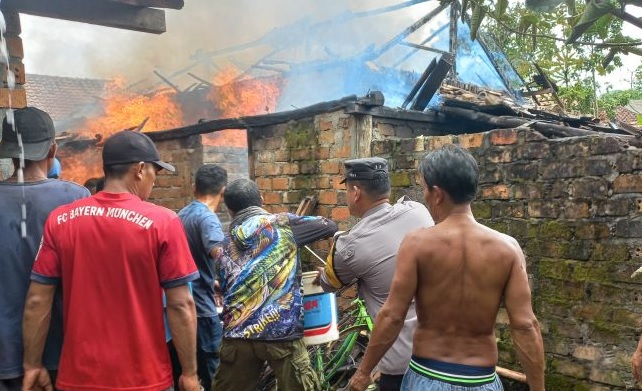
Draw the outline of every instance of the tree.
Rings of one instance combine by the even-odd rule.
[[[601,109],[605,110],[607,114],[609,119],[614,119],[616,112],[616,108],[628,105],[631,100],[635,100],[642,99],[642,89],[638,90],[631,90],[622,90],[610,91],[601,96],[599,100],[599,104]]]
[[[529,8],[521,2],[513,2],[510,6],[506,0],[469,0],[462,3],[462,9],[466,15],[470,14],[471,31],[477,32],[476,25],[492,35],[503,49],[520,74],[528,77],[535,73],[534,63],[538,64],[550,78],[559,84],[559,94],[565,104],[567,110],[582,113],[592,113],[597,116],[599,110],[597,96],[597,75],[609,74],[622,65],[621,56],[631,53],[642,54],[642,50],[636,46],[642,43],[622,34],[622,17],[621,6],[642,1],[622,1],[611,3],[598,0],[590,0],[585,4],[576,4],[574,0],[566,0],[565,4],[557,5],[563,1],[548,0],[530,1],[551,4],[549,12],[539,12]]]

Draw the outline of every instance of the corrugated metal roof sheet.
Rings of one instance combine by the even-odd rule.
[[[625,107],[629,110],[637,114],[638,114],[642,115],[642,100],[631,100],[627,106]]]

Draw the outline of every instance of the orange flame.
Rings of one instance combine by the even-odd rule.
[[[105,138],[120,130],[137,128],[145,121],[143,132],[170,129],[182,126],[183,115],[174,90],[167,90],[147,95],[140,95],[125,90],[125,79],[120,78],[106,85],[102,116],[87,119],[79,129],[69,131],[85,139],[93,139],[97,133]],[[217,74],[214,79],[212,88],[207,97],[219,113],[217,118],[228,118],[264,114],[275,111],[282,81],[278,78],[264,79],[240,79],[241,72],[230,66]],[[92,147],[79,152],[65,151],[61,147],[59,155],[62,165],[61,178],[83,184],[89,178],[103,176],[101,154]],[[209,134],[203,136],[203,144],[213,146],[227,146],[247,148],[246,130],[231,129]]]
[[[244,79],[240,80],[241,72],[233,67],[227,67],[217,74],[213,81],[214,86],[208,95],[208,98],[220,112],[220,118],[231,118],[254,115],[266,114],[275,110],[280,92],[280,81],[276,79]],[[204,135],[203,140],[204,145],[221,145],[247,148],[246,131],[231,129]]]
[[[84,138],[92,138],[99,133],[104,139],[112,134],[125,129],[135,129],[145,122],[143,131],[152,131],[175,128],[182,125],[182,115],[179,107],[175,100],[175,91],[169,91],[157,92],[151,95],[140,95],[124,90],[124,79],[118,79],[107,84],[103,108],[103,116],[87,119],[80,128],[70,132],[80,135]],[[61,178],[83,184],[89,178],[102,176],[102,158],[98,152],[90,149],[81,152],[60,157],[62,168]]]

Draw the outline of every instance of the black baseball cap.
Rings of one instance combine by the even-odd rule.
[[[55,130],[53,121],[47,113],[35,107],[28,107],[20,109],[13,110],[14,126],[9,123],[10,112],[8,112],[2,123],[2,138],[0,142],[0,158],[20,158],[21,151],[24,151],[24,159],[34,161],[38,161],[42,160],[46,157],[55,138]],[[18,134],[22,141],[22,149],[18,140]]]
[[[142,162],[149,162],[154,164],[171,172],[175,172],[175,167],[160,160],[160,156],[156,147],[151,139],[146,135],[139,132],[129,130],[125,130],[114,134],[107,139],[104,144],[102,153],[103,157],[103,165],[107,166],[116,164],[120,164]]]
[[[388,167],[387,162],[385,159],[377,157],[354,159],[345,161],[345,179],[340,183],[344,183],[348,180],[370,180],[383,178],[388,176]]]

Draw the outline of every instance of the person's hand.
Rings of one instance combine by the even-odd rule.
[[[370,384],[372,384],[372,379],[369,373],[365,373],[358,369],[353,376],[350,381],[349,386],[350,386],[349,391],[365,391]]]
[[[223,293],[218,280],[215,280],[214,285],[214,297],[215,305],[218,307],[223,307]]]
[[[638,350],[636,350],[632,357],[631,362],[632,371],[635,378],[639,383],[642,383],[642,351]]]
[[[43,367],[36,368],[25,370],[22,387],[22,391],[53,391],[53,386],[48,371]]]
[[[314,280],[312,282],[313,285],[321,286],[321,276],[324,272],[324,267],[317,267],[317,271],[318,273]]]
[[[179,379],[179,391],[201,391],[202,389],[197,374],[189,375],[182,374]]]

